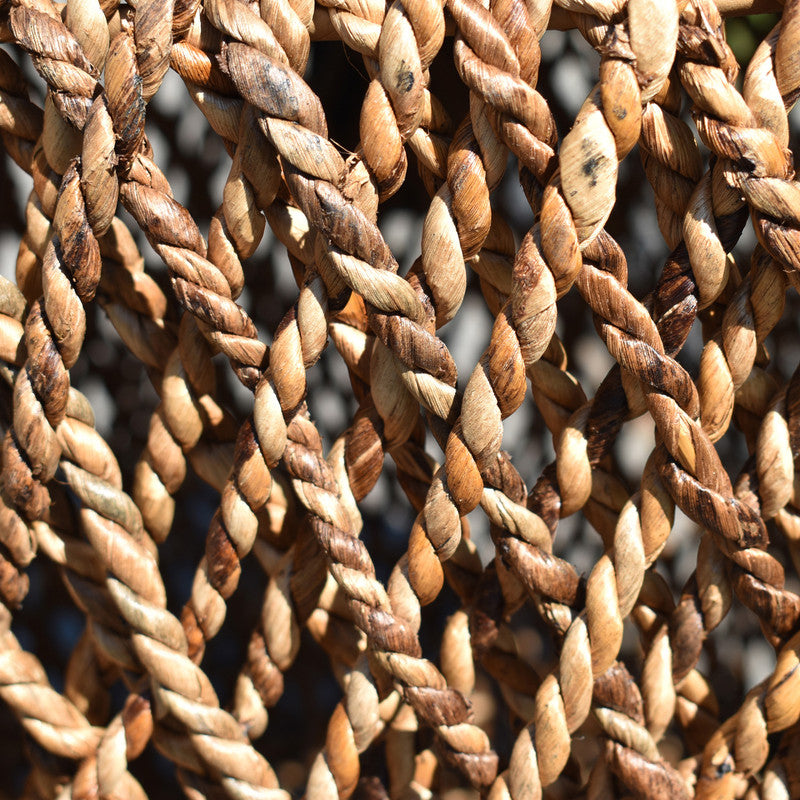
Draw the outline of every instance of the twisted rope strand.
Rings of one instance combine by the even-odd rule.
[[[34,184],[18,225],[17,290],[0,281],[0,415],[4,436],[0,489],[3,697],[22,724],[31,765],[23,797],[143,797],[159,780],[129,767],[150,741],[173,763],[186,797],[286,797],[278,783],[314,798],[427,797],[471,785],[491,797],[783,797],[794,795],[798,657],[797,359],[794,351],[797,232],[790,111],[798,93],[795,48],[798,2],[618,0],[404,2],[196,0],[175,3],[15,0],[0,7],[0,38],[29,53],[39,79],[9,51],[0,55],[0,139]],[[117,396],[118,366],[108,363],[94,298],[156,389],[146,444],[139,464],[119,464],[108,443],[123,441],[120,416],[107,442],[97,432],[91,406],[72,384]],[[163,584],[181,581],[182,555],[207,504],[184,479],[191,470],[221,492],[180,618]],[[227,611],[252,549],[266,574],[267,590],[252,606],[255,629]],[[54,562],[79,613],[43,617],[37,552]],[[171,66],[209,125],[157,106],[147,112]],[[168,269],[151,272],[115,207],[121,202]],[[287,312],[255,286],[284,287],[286,259],[298,289]],[[642,269],[657,245],[656,222],[671,252],[649,287]],[[333,109],[361,80],[365,96],[350,125]],[[212,176],[190,161],[220,151],[218,137],[232,161]],[[768,34],[763,20],[723,21],[754,8],[780,13]],[[273,231],[268,276],[258,277],[267,222]],[[736,265],[748,244],[748,214],[758,239],[746,270]],[[405,210],[420,189],[420,241]],[[398,483],[417,517],[401,523]],[[174,198],[188,176],[193,214]],[[290,707],[302,734],[274,723]],[[635,206],[645,179],[652,220]],[[408,147],[416,156],[420,181],[408,171]],[[217,187],[216,207],[197,188]],[[686,95],[699,138],[682,111]],[[127,391],[133,360],[121,364]],[[625,157],[639,144],[642,164]]]

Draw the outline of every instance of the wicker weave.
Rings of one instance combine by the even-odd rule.
[[[0,134],[5,146],[6,226],[18,239],[14,282],[0,278],[2,473],[0,484],[0,762],[1,797],[156,800],[163,797],[312,800],[614,798],[800,798],[800,411],[797,310],[800,287],[800,185],[794,178],[790,109],[800,94],[800,0],[394,0],[176,0],[66,0],[2,0],[0,9]],[[205,165],[186,155],[186,120],[208,155]],[[569,63],[593,74],[587,95],[569,76]],[[390,220],[412,219],[404,234]]]

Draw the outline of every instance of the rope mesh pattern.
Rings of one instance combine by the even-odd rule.
[[[797,316],[800,287],[800,188],[793,169],[800,76],[800,0],[318,0],[66,0],[0,0],[0,136],[4,145],[0,293],[0,798],[254,800],[452,800],[800,798],[800,452],[800,377]]]

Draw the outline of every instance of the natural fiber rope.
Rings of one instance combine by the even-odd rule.
[[[551,796],[800,797],[796,762],[800,705],[799,513],[795,505],[798,371],[769,362],[797,288],[799,209],[793,169],[790,110],[800,90],[796,60],[800,2],[759,5],[781,19],[748,60],[740,90],[722,16],[752,12],[750,2],[603,0],[377,3],[205,0],[194,3],[17,0],[0,7],[2,40],[18,46],[0,54],[0,136],[12,160],[33,178],[13,283],[0,282],[4,441],[0,493],[1,696],[45,758],[34,757],[25,797],[157,797],[163,779],[131,772],[151,741],[172,764],[187,797],[286,797],[269,710],[281,706],[293,670],[322,674],[301,634],[305,628],[326,652],[342,697],[318,732],[298,719],[304,772],[292,785],[310,797],[426,797],[468,786],[495,799]],[[145,130],[146,109],[172,67],[232,159],[207,235],[176,198]],[[72,378],[94,333],[95,299],[130,355],[141,363],[157,395],[139,463],[120,465]],[[61,694],[15,635],[12,613],[27,606],[38,553],[55,563],[86,627],[70,657]],[[612,234],[621,166],[638,145],[669,258],[641,300],[629,289],[626,256]],[[560,128],[541,83],[543,33],[574,28],[600,56],[597,82],[569,130]],[[739,610],[756,617],[776,665],[760,684],[734,698],[706,668],[722,621]],[[303,76],[324,68],[325,41],[339,40],[367,75],[356,142],[334,143],[328,127],[336,109],[323,105]],[[201,663],[234,622],[228,612],[252,549],[266,574],[261,610],[227,688]],[[247,281],[266,228],[288,254],[298,295],[265,342]],[[175,526],[192,472],[220,495],[200,562],[181,564],[192,578],[185,597],[168,597],[166,549],[203,534]],[[386,456],[417,517],[391,556],[363,529],[362,503],[383,477]],[[313,372],[330,338],[349,375],[353,402],[331,447],[314,418]],[[413,185],[425,195],[419,257],[404,275],[382,232],[383,208]],[[549,428],[555,458],[537,475],[516,467],[503,449],[506,421],[524,405]],[[583,304],[614,364],[592,395],[575,376],[583,370],[564,322],[568,302]],[[468,314],[473,271],[494,324],[476,365],[459,376],[446,328]],[[682,586],[662,570],[678,507],[699,532],[695,570]],[[626,482],[615,449],[620,437],[645,415],[656,440],[637,487]],[[576,515],[598,530],[603,553],[582,575],[559,540],[560,520]],[[534,219],[529,231],[513,231],[499,209],[510,154]],[[491,560],[483,565],[465,519],[480,506],[488,522]],[[749,214],[758,241],[747,268],[732,257]],[[153,273],[117,205],[167,267],[166,280]],[[253,395],[244,412],[231,407],[227,370]],[[703,348],[694,367],[683,353],[699,320]],[[33,99],[28,56],[47,92],[42,110]],[[431,613],[454,599],[462,608],[439,628]],[[623,641],[628,618],[640,631],[639,655]],[[549,647],[520,652],[525,630]],[[450,52],[450,90],[438,90]],[[710,155],[698,148],[685,107]],[[735,437],[742,460],[726,456]]]

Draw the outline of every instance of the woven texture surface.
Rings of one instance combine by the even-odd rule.
[[[419,800],[611,798],[787,800],[800,797],[800,190],[793,167],[800,126],[792,108],[800,93],[800,0],[259,0],[67,0],[0,0],[0,434],[0,796],[66,800],[218,800]]]

